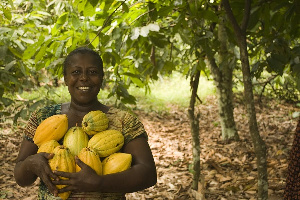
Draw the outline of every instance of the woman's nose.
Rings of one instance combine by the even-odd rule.
[[[86,80],[88,79],[87,73],[85,72],[83,72],[80,77],[80,79],[85,81]]]

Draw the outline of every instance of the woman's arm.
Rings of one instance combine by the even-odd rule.
[[[42,180],[54,194],[57,194],[57,190],[54,184],[52,184],[50,177],[54,179],[59,179],[55,174],[53,174],[48,164],[48,159],[52,159],[53,155],[46,153],[37,153],[38,147],[33,143],[25,139],[22,142],[17,161],[14,171],[14,176],[17,184],[23,187],[28,186],[34,183],[39,176]]]
[[[80,172],[76,173],[55,172],[56,175],[65,177],[70,179],[66,180],[53,181],[54,184],[63,185],[69,185],[58,192],[72,191],[93,192],[97,191],[100,192],[115,192],[124,193],[133,192],[145,189],[152,186],[156,184],[157,180],[156,168],[152,154],[150,148],[146,139],[141,137],[133,140],[123,147],[123,153],[130,153],[133,159],[131,168],[125,171],[118,173],[100,176],[95,173],[90,167],[78,160],[76,161],[82,168]]]

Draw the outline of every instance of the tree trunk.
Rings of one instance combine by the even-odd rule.
[[[265,143],[260,136],[257,123],[253,92],[252,85],[252,79],[251,77],[249,60],[247,48],[246,34],[246,30],[250,14],[251,0],[245,0],[245,4],[244,17],[240,27],[233,15],[233,14],[228,0],[222,0],[223,5],[230,21],[233,27],[236,36],[240,51],[240,56],[242,67],[243,78],[244,86],[244,98],[246,106],[250,132],[253,143],[257,161],[258,173],[258,200],[268,200],[268,183],[267,164],[266,147]]]
[[[191,85],[192,93],[188,110],[188,114],[190,122],[191,132],[192,136],[193,160],[193,178],[192,189],[196,190],[197,192],[198,188],[198,184],[200,176],[200,150],[199,129],[199,120],[200,114],[195,115],[195,105],[197,97],[197,91],[199,82],[200,72],[201,71],[197,71],[195,75],[191,77]]]
[[[218,37],[220,42],[219,57],[219,66],[217,65],[214,57],[209,52],[208,59],[210,64],[209,66],[211,71],[217,91],[219,114],[221,124],[222,132],[222,139],[225,141],[236,140],[240,140],[237,132],[236,125],[234,120],[233,107],[232,77],[233,69],[235,65],[235,59],[232,58],[235,56],[229,56],[232,54],[228,50],[227,40],[227,36],[224,23],[224,18],[221,16],[218,29]]]
[[[264,200],[268,200],[268,184],[267,163],[266,146],[260,135],[258,128],[255,108],[254,99],[251,76],[249,62],[247,48],[246,37],[240,43],[240,53],[242,65],[242,69],[244,86],[244,97],[246,105],[250,132],[253,143],[256,156],[257,160],[258,174],[258,199]]]

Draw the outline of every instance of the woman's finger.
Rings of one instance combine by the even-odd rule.
[[[76,165],[77,164],[81,169],[86,166],[86,164],[79,159],[77,155],[75,158]]]
[[[61,193],[70,191],[74,190],[74,187],[72,186],[67,186],[65,187],[64,187],[58,190],[58,193]]]
[[[71,181],[68,179],[60,179],[58,180],[54,180],[51,182],[55,185],[71,185]]]
[[[40,177],[51,193],[52,192],[54,194],[58,192],[58,190],[54,184],[52,182],[50,177],[46,174],[45,174]]]
[[[67,178],[72,178],[74,175],[74,173],[59,171],[53,171],[54,175]]]
[[[46,158],[48,160],[53,158],[54,154],[53,153],[39,152],[41,153],[37,153],[39,154]]]

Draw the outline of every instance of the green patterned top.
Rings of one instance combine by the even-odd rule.
[[[109,120],[109,124],[108,129],[112,129],[121,131],[124,136],[125,144],[138,137],[144,137],[148,140],[147,134],[142,123],[138,119],[138,118],[125,111],[115,108],[111,107],[106,114]],[[56,104],[45,107],[33,112],[28,122],[24,131],[24,137],[28,140],[32,142],[34,137],[35,131],[39,124],[45,119],[53,115],[61,114],[61,104]],[[68,200],[100,200],[118,200],[125,199],[125,193],[101,193],[97,192],[79,193],[72,192]],[[60,199],[59,197],[55,197],[50,193],[45,185],[41,182],[38,193],[38,200],[53,200]],[[62,144],[63,139],[58,142]]]

